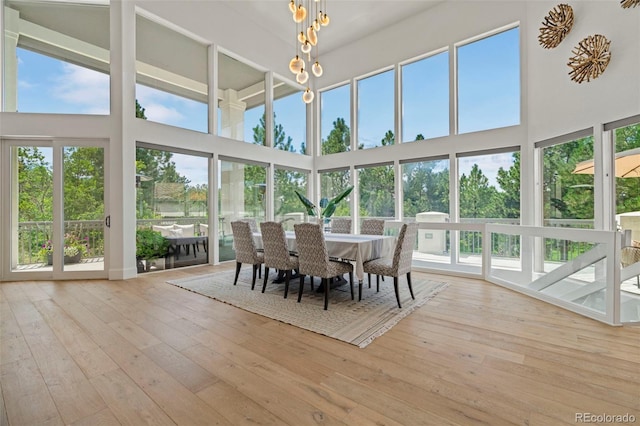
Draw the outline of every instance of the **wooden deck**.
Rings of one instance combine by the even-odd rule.
[[[578,413],[634,416],[640,423],[640,327],[611,327],[483,281],[447,276],[430,275],[431,279],[450,282],[449,288],[363,349],[262,317],[164,283],[167,279],[231,268],[232,264],[215,267],[206,266],[146,274],[129,281],[55,281],[0,283],[0,384],[1,388],[0,425],[169,425],[260,424],[283,425],[477,425],[552,425],[575,424]]]

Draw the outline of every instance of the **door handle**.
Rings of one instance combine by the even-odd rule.
[[[108,228],[110,228],[110,215],[108,215],[107,217],[106,215],[105,222],[105,226]]]

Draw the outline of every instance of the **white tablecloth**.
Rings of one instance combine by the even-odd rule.
[[[392,236],[367,235],[351,234],[336,234],[328,233],[324,235],[328,253],[330,257],[338,258],[350,261],[354,264],[354,270],[356,278],[361,282],[364,277],[363,263],[369,260],[382,257],[390,256],[395,246],[396,237]],[[297,250],[294,231],[287,231],[286,234],[289,250],[295,252]],[[257,248],[263,248],[262,237],[260,233],[253,233]]]

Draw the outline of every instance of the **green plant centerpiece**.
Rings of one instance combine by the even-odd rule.
[[[324,197],[319,201],[319,208],[312,202],[298,191],[294,191],[304,206],[308,215],[317,218],[317,220],[322,221],[319,223],[327,224],[334,213],[338,204],[350,194],[354,187],[350,186],[332,199]]]
[[[168,252],[170,243],[167,239],[163,237],[161,233],[148,228],[136,230],[136,258],[139,272],[148,271],[151,263],[150,260],[164,257]],[[146,261],[146,266],[142,261]]]
[[[83,239],[72,233],[66,233],[64,236],[63,259],[65,264],[78,263],[88,252],[88,236]],[[51,240],[44,243],[38,253],[41,260],[48,265],[53,265],[53,256],[54,246]]]

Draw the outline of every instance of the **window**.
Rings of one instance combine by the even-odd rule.
[[[392,164],[369,167],[366,167],[358,169],[359,177],[359,190],[360,194],[359,203],[360,216],[363,218],[372,218],[395,219],[395,198],[394,169]]]
[[[293,224],[304,222],[305,210],[296,193],[296,191],[306,196],[307,192],[307,185],[309,174],[310,173],[282,168],[276,168],[274,171],[274,217],[276,221],[282,221],[286,230],[293,230]]]
[[[265,73],[250,66],[226,54],[218,52],[218,69],[219,73],[218,82],[219,91],[218,104],[218,135],[237,140],[260,145],[266,145],[264,120],[265,110]]]
[[[321,155],[350,151],[351,138],[350,133],[350,83],[330,90],[325,91],[320,93],[321,117]]]
[[[136,100],[144,112],[143,117],[137,114],[139,118],[145,118],[151,121],[202,132],[208,132],[208,106],[207,47],[177,32],[139,15],[136,20]]]
[[[417,215],[421,213],[442,213],[444,218],[449,218],[449,159],[444,160],[429,160],[407,163],[402,164],[403,198],[403,202],[404,220],[415,220]]]
[[[325,171],[320,171],[320,197],[323,198],[331,199],[346,190],[350,185],[350,173],[348,169],[343,170]],[[351,212],[350,204],[347,200],[350,198],[349,197],[338,204],[332,217],[351,217]]]
[[[458,133],[465,133],[516,125],[520,123],[520,71],[519,28],[517,27],[482,39],[477,41],[459,46],[457,51],[458,125]]]
[[[486,153],[485,155],[464,156],[458,157],[459,212],[460,222],[473,223],[495,223],[520,224],[520,151]],[[482,251],[482,233],[473,231],[459,231],[459,262],[479,265],[481,260],[480,255]],[[491,253],[508,258],[520,258],[520,239],[516,236],[493,234],[491,244]]]
[[[449,52],[443,52],[402,66],[402,136],[403,142],[408,142],[445,136],[449,134]]]
[[[630,162],[631,166],[625,166],[626,160],[634,156],[640,157],[640,122],[615,129],[615,151],[616,159],[614,164],[616,180],[616,216],[618,218],[618,226],[622,229],[632,229],[632,239],[640,241],[640,159],[634,162]]]
[[[308,152],[306,144],[306,105],[301,99],[302,91],[276,79],[274,82],[274,101],[273,105],[274,117],[273,130],[274,134],[273,141],[273,146],[277,149],[304,154]]]
[[[173,238],[208,236],[208,157],[142,147],[136,147],[136,173],[137,221],[138,229],[150,229],[160,232],[164,237]],[[177,240],[170,251],[170,255],[158,260],[145,259],[144,270],[180,267],[207,263],[209,254],[207,250],[208,242],[183,244]]]
[[[13,111],[29,113],[90,114],[110,114],[109,71],[109,7],[103,5],[75,4],[64,2],[42,2],[35,7],[31,1],[1,2],[5,10],[5,20],[2,24],[3,31],[18,34],[17,45],[14,49],[8,41],[4,46],[4,62],[6,74],[4,84],[4,111]],[[89,33],[83,29],[89,27],[93,30]],[[56,16],[66,16],[61,21]]]
[[[518,224],[520,216],[520,152],[499,152],[484,155],[462,156],[458,157],[459,179],[459,214],[461,222],[507,223]]]
[[[266,178],[267,166],[259,164],[251,164],[233,160],[219,160],[219,167],[219,223],[221,236],[219,247],[219,260],[222,261],[235,259],[235,253],[232,247],[233,239],[230,223],[239,219],[254,218],[258,223],[265,220],[266,212]]]
[[[543,212],[544,226],[551,226],[589,228],[594,228],[594,179],[593,170],[589,173],[574,173],[577,163],[593,159],[593,136],[587,136],[563,143],[556,144],[543,148]]]
[[[395,144],[394,127],[394,117],[395,105],[394,96],[395,88],[394,79],[395,73],[393,69],[357,81],[357,96],[358,114],[357,121],[358,149],[363,149]]]

